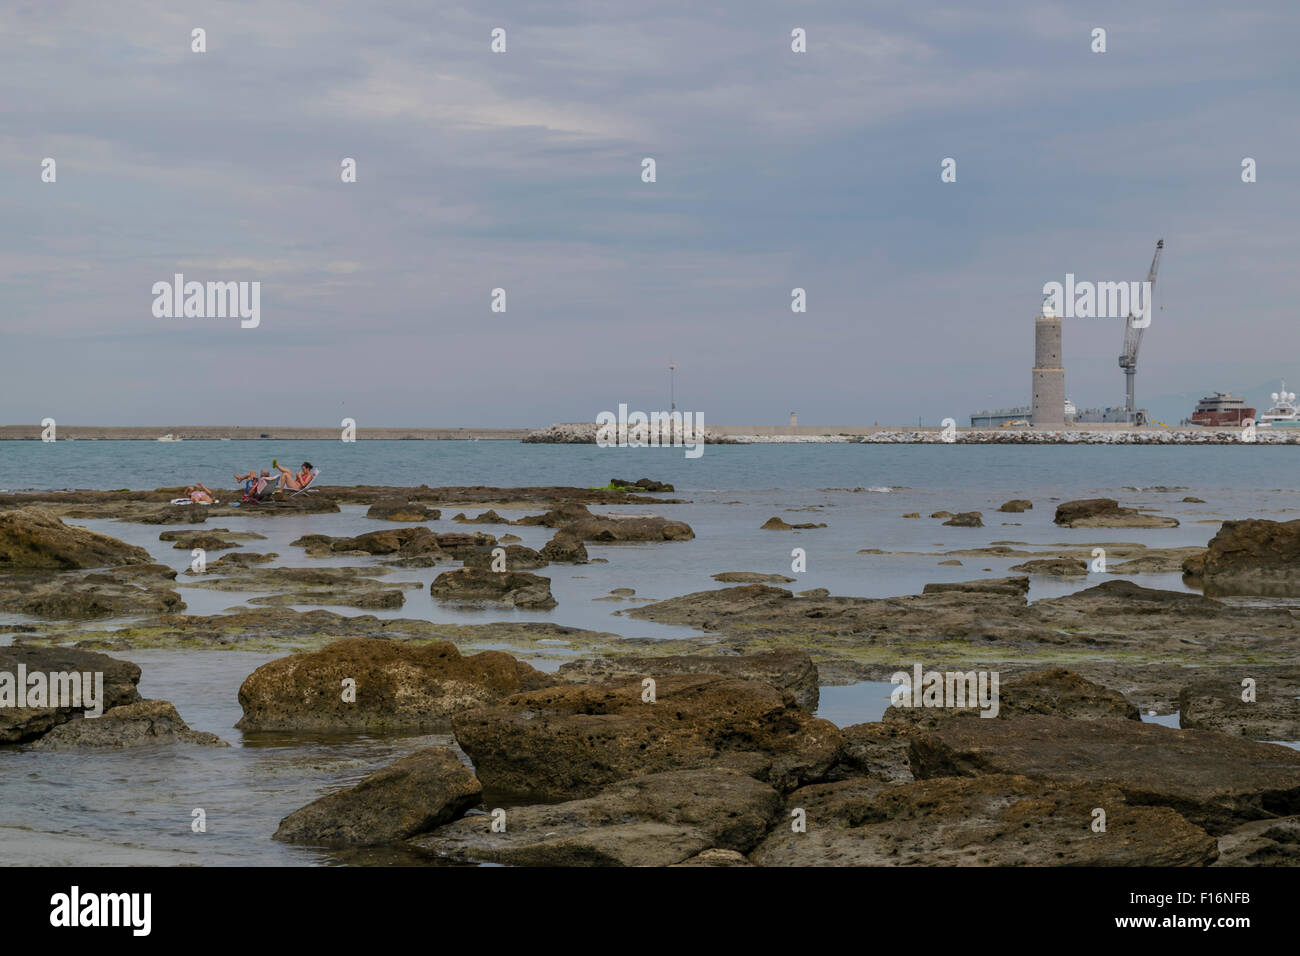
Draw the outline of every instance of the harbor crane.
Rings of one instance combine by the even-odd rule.
[[[1125,417],[1128,422],[1140,425],[1145,425],[1145,416],[1138,412],[1135,407],[1134,386],[1137,358],[1143,335],[1151,314],[1157,271],[1163,248],[1163,238],[1157,241],[1154,255],[1147,278],[1146,321],[1134,316],[1131,310],[1126,320],[1126,325],[1123,352],[1119,357],[1118,362],[1126,377]]]

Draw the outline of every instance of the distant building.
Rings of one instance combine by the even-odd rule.
[[[1031,415],[1031,410],[1029,406],[1022,406],[1013,408],[972,412],[970,416],[970,423],[972,428],[992,428],[1015,422],[1028,423]]]
[[[1032,372],[1032,387],[1031,424],[1036,428],[1059,428],[1065,425],[1065,395],[1064,372],[1062,361],[1062,319],[1057,316],[1049,298],[1044,301],[1041,315],[1035,318],[1035,362]]]

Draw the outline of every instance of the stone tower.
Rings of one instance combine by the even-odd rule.
[[[1064,371],[1062,360],[1062,322],[1049,301],[1045,301],[1042,313],[1035,320],[1035,364],[1032,370],[1032,400],[1031,423],[1034,428],[1060,428],[1064,426],[1065,400]]]

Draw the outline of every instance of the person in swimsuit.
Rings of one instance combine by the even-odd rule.
[[[195,485],[187,486],[185,490],[184,497],[189,498],[192,502],[197,503],[212,504],[215,500],[214,494],[200,482],[196,482]]]
[[[273,466],[281,472],[281,488],[289,490],[303,490],[313,479],[312,471],[313,467],[310,462],[302,462],[301,471],[296,475],[286,468],[278,465],[278,460],[273,460]]]
[[[269,470],[263,469],[259,475],[254,469],[245,474],[236,473],[234,477],[236,481],[244,482],[244,495],[259,494],[268,482],[270,474]]]

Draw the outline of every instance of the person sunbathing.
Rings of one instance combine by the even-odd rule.
[[[281,471],[281,490],[287,490],[298,491],[306,488],[314,478],[313,467],[310,462],[303,462],[299,473],[295,475],[288,469],[278,464],[278,459],[273,459],[273,467]]]
[[[259,494],[269,482],[270,473],[269,469],[263,469],[259,475],[254,469],[245,474],[236,473],[234,477],[236,481],[244,482],[244,496]]]
[[[195,485],[185,487],[184,497],[188,498],[191,502],[205,504],[211,504],[215,502],[215,495],[200,482],[196,482]]]

